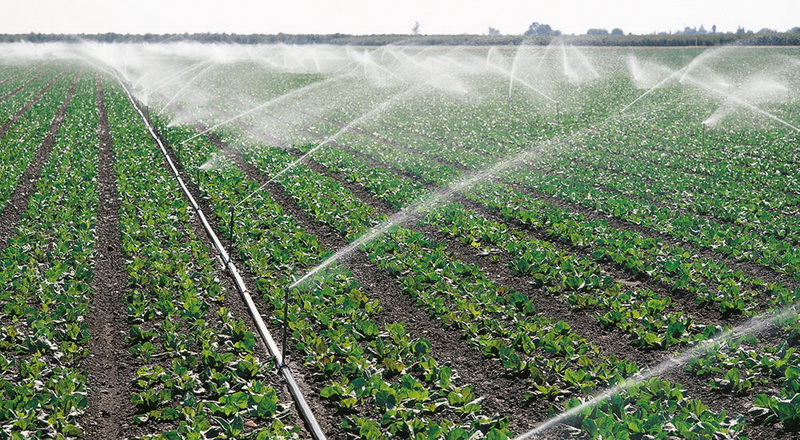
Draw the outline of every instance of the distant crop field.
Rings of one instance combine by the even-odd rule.
[[[580,48],[557,42],[547,46],[435,48],[395,45],[372,48],[273,45],[131,44],[5,44],[0,52],[0,438],[472,439],[551,438],[636,439],[783,439],[800,437],[800,327],[797,316],[800,280],[800,48]]]

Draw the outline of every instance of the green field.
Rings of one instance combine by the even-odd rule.
[[[545,47],[334,47],[330,46],[158,44],[104,44],[0,45],[0,367],[0,438],[314,438],[313,430],[280,375],[290,370],[325,436],[337,439],[415,438],[782,439],[800,437],[800,327],[796,313],[800,281],[800,48],[581,48],[555,43]],[[262,339],[253,312],[263,319],[282,353]],[[237,279],[255,301],[250,311],[236,287]]]

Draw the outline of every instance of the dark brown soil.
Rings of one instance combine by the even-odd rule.
[[[91,337],[87,345],[89,356],[83,363],[89,378],[88,406],[81,423],[85,428],[86,439],[103,439],[124,438],[129,436],[128,424],[135,413],[129,399],[131,394],[130,380],[134,375],[133,371],[138,362],[127,348],[126,336],[128,328],[123,298],[127,290],[127,274],[124,268],[125,261],[121,249],[120,222],[119,212],[120,202],[117,196],[115,175],[113,167],[114,161],[113,143],[109,129],[102,82],[98,76],[97,81],[97,94],[99,153],[100,158],[97,177],[99,201],[96,230],[96,254],[92,287],[93,296],[86,319]]]
[[[38,148],[33,159],[21,176],[16,190],[0,215],[0,248],[4,247],[8,239],[15,229],[22,215],[28,207],[29,200],[35,189],[36,183],[39,179],[43,168],[52,150],[58,132],[65,118],[67,108],[77,87],[79,78],[76,77],[64,100],[57,110],[54,117],[42,142]]]

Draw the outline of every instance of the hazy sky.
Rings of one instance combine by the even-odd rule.
[[[620,28],[627,33],[670,32],[703,25],[709,30],[716,23],[718,31],[734,31],[740,26],[756,31],[765,27],[783,31],[800,25],[800,0],[484,0],[158,0],[2,0],[0,11],[0,33],[100,33],[104,32],[139,33],[223,32],[232,33],[338,33],[357,34],[410,33],[415,22],[419,22],[422,34],[486,34],[490,25],[505,34],[522,34],[532,22],[546,23],[566,34],[583,34],[590,28]]]

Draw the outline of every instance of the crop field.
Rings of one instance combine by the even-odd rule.
[[[563,45],[498,47],[360,47],[169,44],[0,44],[0,439],[293,439],[800,439],[800,155],[800,48],[592,48]]]

